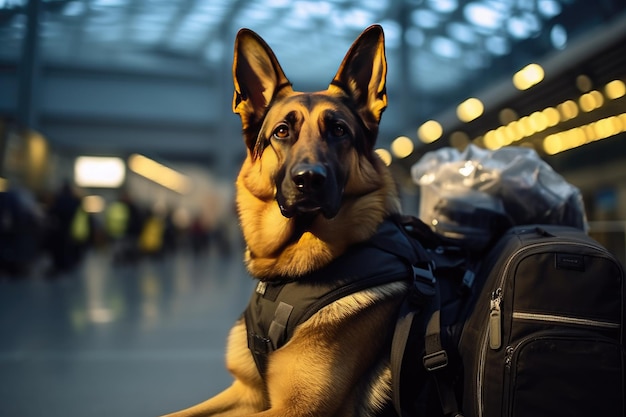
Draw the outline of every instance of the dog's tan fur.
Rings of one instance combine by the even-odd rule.
[[[325,266],[352,245],[370,238],[384,218],[399,211],[399,201],[391,174],[373,150],[381,115],[387,104],[385,89],[386,65],[382,28],[372,25],[354,42],[327,91],[303,94],[293,90],[270,48],[253,31],[241,30],[236,39],[233,71],[235,84],[234,111],[241,116],[245,141],[248,152],[236,182],[238,214],[247,247],[246,264],[252,276],[262,280],[290,277],[294,278]],[[373,416],[390,402],[390,375],[388,364],[389,329],[405,287],[403,283],[394,283],[360,292],[343,298],[325,307],[297,328],[290,342],[270,355],[266,375],[260,376],[248,347],[245,324],[242,319],[232,328],[227,347],[227,367],[235,379],[231,386],[216,396],[171,416],[262,416],[266,417],[327,416]],[[327,167],[337,176],[336,192],[328,192],[329,200],[320,202],[325,213],[315,212],[299,200],[301,194],[284,191],[292,187],[289,168],[303,161]]]

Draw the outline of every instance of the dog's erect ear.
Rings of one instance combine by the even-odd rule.
[[[357,105],[359,111],[366,122],[372,122],[376,125],[380,122],[381,116],[387,105],[386,86],[386,78],[387,66],[386,61],[383,28],[379,25],[372,25],[363,32],[352,45],[345,57],[329,88],[331,90],[338,88],[348,94]]]
[[[233,72],[234,86],[233,111],[241,116],[244,131],[252,135],[258,132],[262,120],[270,103],[277,95],[292,91],[291,86],[273,52],[263,39],[254,32],[248,29],[241,29],[236,36],[234,53]],[[255,138],[246,137],[247,146],[253,149]]]

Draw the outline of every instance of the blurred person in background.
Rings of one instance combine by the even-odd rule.
[[[83,249],[89,237],[89,218],[81,206],[81,199],[78,194],[73,188],[69,181],[64,181],[60,189],[55,195],[47,211],[48,224],[45,247],[52,257],[52,266],[48,273],[52,275],[69,271],[78,265],[83,253]]]
[[[159,205],[156,205],[147,215],[142,225],[138,240],[141,254],[154,257],[158,257],[162,255],[167,245],[166,239],[168,238],[168,214],[167,210]]]
[[[122,192],[118,200],[110,204],[105,213],[105,228],[112,245],[113,261],[116,263],[122,263],[133,262],[138,259],[139,251],[139,239],[143,224],[141,210],[135,203],[127,192]]]
[[[45,216],[43,211],[30,191],[24,188],[12,186],[0,191],[0,273],[13,277],[19,277],[27,275],[41,255],[42,251],[44,234]]]

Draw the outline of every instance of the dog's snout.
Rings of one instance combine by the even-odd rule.
[[[327,172],[325,167],[319,164],[312,165],[308,164],[303,164],[296,167],[292,173],[292,178],[295,185],[298,190],[306,193],[319,191],[324,187],[327,176]]]

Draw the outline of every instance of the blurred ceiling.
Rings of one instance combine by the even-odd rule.
[[[331,77],[350,44],[365,27],[377,21],[385,27],[389,60],[399,62],[406,55],[410,86],[415,90],[430,93],[446,93],[457,89],[466,82],[504,58],[513,64],[538,58],[552,51],[563,49],[588,29],[609,21],[626,8],[624,0],[479,0],[469,1],[447,0],[325,0],[73,0],[44,0],[41,34],[43,58],[47,61],[104,66],[154,68],[156,64],[166,71],[192,66],[205,67],[220,71],[229,66],[234,36],[239,27],[248,27],[260,33],[276,52],[294,83],[321,85]],[[21,42],[26,25],[25,0],[0,0],[0,58],[17,58],[22,51]],[[399,78],[390,77],[392,84]]]
[[[247,27],[258,32],[274,50],[295,88],[305,90],[325,88],[352,42],[364,28],[373,23],[381,23],[385,30],[389,63],[388,86],[390,105],[384,119],[381,132],[390,139],[401,134],[415,135],[415,127],[502,79],[506,79],[525,65],[559,53],[584,38],[587,34],[612,22],[625,13],[625,0],[402,0],[177,0],[49,0],[40,2],[40,59],[43,65],[57,65],[78,70],[87,68],[108,71],[130,70],[150,74],[193,74],[230,94],[230,71],[233,41],[238,28]],[[0,0],[0,62],[19,62],[24,50],[28,5],[27,0]],[[214,98],[223,102],[226,95]]]

